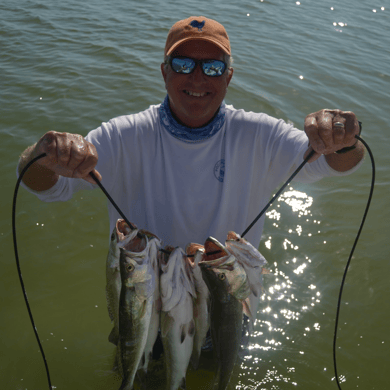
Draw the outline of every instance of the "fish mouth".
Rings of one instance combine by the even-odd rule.
[[[245,240],[243,239],[242,239],[240,235],[233,231],[229,231],[227,235],[227,241],[236,241]]]
[[[120,246],[126,250],[131,252],[138,253],[144,251],[147,245],[148,241],[147,235],[146,235],[137,229],[130,228],[128,224],[122,219],[118,219],[116,226],[116,231],[118,239]]]
[[[204,246],[200,244],[194,243],[190,243],[186,246],[185,250],[187,257],[187,258],[191,265],[194,265],[195,263],[195,255],[198,250],[204,251]]]
[[[145,249],[147,245],[148,241],[147,237],[143,234],[136,234],[134,238],[127,243],[127,244],[123,246],[123,248],[130,252],[139,253],[145,250]]]
[[[204,246],[205,250],[205,254],[203,260],[204,261],[210,261],[219,259],[229,255],[229,254],[223,245],[216,239],[212,237],[208,237],[205,242]]]
[[[166,265],[168,262],[169,258],[171,254],[175,248],[174,247],[170,245],[166,245],[163,249],[160,249],[160,260],[162,264]]]
[[[127,236],[133,231],[125,221],[124,219],[118,219],[116,225],[116,232],[118,237],[118,241],[123,241],[125,238]]]

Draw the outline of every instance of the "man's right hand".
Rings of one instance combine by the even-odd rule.
[[[42,136],[36,144],[34,154],[37,156],[42,153],[46,153],[47,156],[37,161],[37,163],[49,169],[58,175],[74,178],[81,178],[94,184],[95,182],[89,174],[92,170],[100,181],[102,176],[94,169],[98,160],[98,155],[95,146],[87,141],[81,135],[51,131]]]
[[[54,185],[57,181],[59,175],[74,178],[81,178],[95,185],[95,182],[89,174],[92,171],[100,181],[102,176],[95,169],[98,159],[98,155],[95,146],[84,139],[81,135],[68,133],[62,133],[53,131],[49,131],[33,146],[29,148],[22,154],[20,162],[20,171],[30,161],[41,154],[46,152],[46,156],[40,159],[29,168],[23,180],[30,188],[40,191],[47,189]]]

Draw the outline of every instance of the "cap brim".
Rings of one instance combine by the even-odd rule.
[[[214,40],[206,38],[194,37],[189,37],[181,40],[180,40],[173,45],[171,47],[167,52],[166,55],[170,55],[175,49],[183,43],[189,41],[193,40],[194,42],[195,40],[202,41],[206,41],[212,43],[223,51],[225,54],[230,55],[231,55],[231,52],[225,47],[219,43],[214,41]]]

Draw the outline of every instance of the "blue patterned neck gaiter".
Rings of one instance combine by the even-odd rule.
[[[197,128],[191,128],[181,125],[174,119],[169,106],[168,94],[159,108],[160,120],[162,125],[171,135],[183,141],[191,143],[202,141],[215,135],[222,127],[225,121],[225,104],[223,101],[216,116],[210,123],[203,127]]]

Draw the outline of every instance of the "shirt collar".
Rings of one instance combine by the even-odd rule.
[[[160,117],[160,121],[163,127],[173,136],[185,142],[193,143],[202,141],[211,137],[219,131],[225,122],[225,102],[223,101],[217,114],[212,121],[203,127],[197,128],[190,128],[179,124],[173,116],[169,104],[169,98],[167,94],[159,109]]]

